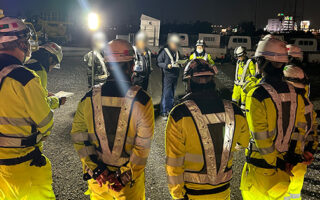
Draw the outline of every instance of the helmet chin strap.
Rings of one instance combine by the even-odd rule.
[[[24,63],[30,59],[31,55],[31,47],[29,42],[27,41],[19,41],[18,46],[19,49],[24,53],[24,57],[23,62]]]

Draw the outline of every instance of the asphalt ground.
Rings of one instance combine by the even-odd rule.
[[[56,196],[58,200],[81,200],[90,199],[83,194],[87,189],[87,185],[82,179],[82,170],[80,160],[73,147],[69,133],[71,129],[73,117],[78,103],[87,91],[86,65],[82,61],[82,57],[74,55],[72,56],[65,56],[61,66],[61,70],[56,70],[49,74],[48,79],[48,88],[50,92],[57,92],[62,91],[73,92],[74,96],[70,97],[65,105],[55,111],[55,125],[51,135],[45,143],[45,155],[52,161],[53,177],[53,185]],[[166,122],[156,115],[154,139],[152,145],[150,154],[146,168],[146,199],[154,200],[171,199],[168,191],[164,165],[165,165],[164,135]],[[320,165],[320,158],[318,155],[315,163],[310,166],[303,191],[304,195],[304,199],[320,199],[320,195],[319,191],[320,187],[319,173]],[[231,199],[237,200],[242,198],[239,189],[242,168],[244,161],[244,152],[240,151],[234,156],[233,177],[231,184],[232,194]],[[232,81],[234,65],[227,63],[219,67],[220,72],[216,80],[218,88],[223,91],[223,95],[228,98],[232,87]],[[161,74],[158,68],[154,66],[154,71],[151,76],[150,80],[151,84],[149,89],[155,104],[160,103],[161,93]],[[181,96],[184,93],[182,81],[178,82],[177,96]],[[158,105],[154,105],[158,114]]]

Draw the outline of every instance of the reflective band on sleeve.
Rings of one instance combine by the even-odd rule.
[[[183,175],[178,175],[180,176],[169,176],[167,177],[168,181],[168,184],[172,185],[176,185],[184,183]]]
[[[80,132],[78,133],[73,133],[71,134],[71,138],[73,142],[78,142],[93,141],[97,141],[97,139],[95,135],[96,134],[91,134],[87,132]]]
[[[276,130],[274,130],[272,131],[256,132],[251,132],[252,135],[255,140],[264,140],[274,137],[276,133]]]
[[[184,157],[172,158],[167,156],[166,159],[166,165],[173,167],[180,167],[184,165]]]
[[[136,165],[146,165],[147,159],[148,158],[144,158],[139,156],[134,153],[134,150],[130,157],[130,162]]]
[[[44,135],[46,134],[53,129],[53,123],[46,131],[41,134],[45,134]]]
[[[85,147],[80,149],[77,151],[79,156],[81,157],[79,158],[84,158],[89,156],[91,155],[95,155],[96,153],[95,147],[93,146],[85,146]]]
[[[4,117],[0,117],[0,125],[4,125],[21,126],[29,126],[34,124],[34,123],[31,118],[16,118]]]
[[[298,129],[299,128],[305,129],[307,127],[307,123],[302,122],[298,122],[297,125]]]
[[[300,199],[301,198],[301,194],[290,194],[290,198],[293,199]]]
[[[53,113],[51,110],[48,115],[38,124],[38,127],[41,128],[45,126],[49,123],[50,123],[53,118]]]
[[[197,163],[203,163],[204,161],[203,155],[197,154],[186,153],[185,157],[185,161]]]
[[[139,136],[137,136],[135,140],[135,145],[143,148],[149,149],[151,146],[151,139],[153,138],[143,138]]]
[[[291,140],[300,141],[304,141],[304,136],[302,135],[298,132],[294,132],[291,137]]]
[[[135,144],[134,143],[134,137],[128,136],[126,138],[126,144],[131,145]]]
[[[257,148],[255,144],[252,145],[252,150],[255,151],[259,151],[261,155],[266,155],[271,153],[275,151],[275,147],[273,144],[271,147],[263,148]]]

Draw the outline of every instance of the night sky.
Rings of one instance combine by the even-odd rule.
[[[98,8],[105,17],[105,22],[110,25],[114,25],[122,23],[139,23],[139,16],[143,13],[162,20],[162,22],[175,22],[179,23],[184,22],[193,22],[197,20],[208,21],[214,24],[233,25],[243,21],[254,21],[255,17],[256,0],[90,0],[92,1],[84,0],[0,0],[0,8],[4,9],[7,15],[22,15],[28,12],[36,13],[44,10],[57,9],[67,11],[70,15],[79,16],[80,20],[84,14],[80,13],[90,6]],[[294,0],[258,0],[257,13],[257,23],[260,28],[266,26],[268,18],[274,18],[280,12],[293,13],[294,8],[293,4]],[[320,28],[320,15],[319,11],[320,5],[320,0],[298,0],[298,7],[297,12],[298,16],[304,16],[304,19],[310,19],[313,27]]]

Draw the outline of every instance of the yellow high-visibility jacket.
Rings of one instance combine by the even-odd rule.
[[[2,77],[0,79],[0,123],[0,159],[18,158],[26,155],[35,149],[35,146],[42,147],[42,143],[40,140],[44,137],[49,135],[53,125],[53,114],[46,100],[47,95],[46,92],[41,85],[39,77],[34,72],[23,67],[21,62],[14,57],[4,54],[0,54],[0,70]],[[32,145],[32,141],[37,144]],[[37,139],[32,140],[32,137]]]
[[[249,142],[249,129],[245,118],[241,110],[234,104],[228,101],[224,102],[214,94],[214,91],[204,93],[192,94],[182,103],[173,108],[169,116],[166,128],[166,170],[168,178],[168,184],[170,193],[173,199],[178,199],[183,198],[186,194],[186,188],[191,191],[206,190],[211,190],[217,188],[228,188],[232,173],[231,169],[232,165],[232,154],[235,150],[236,143],[243,147],[247,147]],[[211,178],[205,176],[206,173],[210,175],[215,174],[217,170],[212,170],[211,162],[215,159],[217,162],[218,168],[223,165],[218,164],[223,162],[227,163],[224,169],[221,167],[222,173],[227,172],[226,179],[217,178],[217,184],[213,183]],[[203,142],[201,134],[209,134],[205,128],[200,134],[199,129],[208,127],[214,148],[215,153],[204,154],[208,144]],[[194,117],[193,111],[201,114],[208,120],[207,124],[199,125]],[[230,111],[231,118],[235,118],[228,123],[222,122],[226,119],[224,114],[226,110]],[[230,147],[229,151],[222,153],[224,144]],[[190,110],[190,102],[194,102],[196,106]],[[230,130],[230,126],[234,128],[234,132],[231,133],[225,130]],[[226,104],[231,106],[228,109]],[[197,176],[204,176],[202,179]],[[214,120],[222,121],[218,123]],[[227,136],[230,133],[232,137]],[[229,138],[226,142],[225,138]]]
[[[235,84],[238,85],[243,85],[248,77],[254,76],[256,73],[256,66],[252,60],[250,59],[249,59],[242,61],[238,60],[237,63],[235,75]]]
[[[110,76],[105,84],[96,87],[85,95],[79,104],[74,119],[72,127],[71,136],[74,146],[80,157],[83,167],[84,174],[88,173],[91,175],[101,168],[106,167],[111,171],[115,171],[120,168],[121,172],[131,170],[133,180],[136,180],[139,176],[143,174],[150,149],[151,141],[153,137],[154,125],[154,112],[152,100],[150,96],[138,86],[131,86],[129,82],[119,81],[114,81]]]
[[[305,111],[305,107],[303,97],[295,92],[294,88],[281,80],[281,77],[271,77],[269,78],[262,78],[261,83],[249,92],[247,96],[246,105],[247,115],[246,115],[251,135],[250,150],[246,150],[246,156],[257,162],[261,166],[273,167],[276,168],[284,158],[284,156],[289,149],[289,143],[295,129],[302,137],[305,133],[306,120],[304,115]],[[273,93],[278,93],[281,100],[280,102],[276,99],[272,97],[268,89],[263,86],[266,84],[274,88]],[[302,144],[300,140],[296,145],[296,147],[293,153],[300,155],[302,154],[301,148]],[[281,113],[278,108],[278,104],[283,106]],[[278,134],[283,130],[284,137]],[[280,142],[281,138],[283,139],[282,143]],[[294,101],[297,103],[292,103]]]
[[[205,53],[204,51],[203,55],[199,56],[198,54],[197,56],[195,52],[191,54],[189,58],[190,61],[196,59],[203,59],[207,61],[210,65],[215,65],[215,63],[213,59],[212,58],[211,54]]]
[[[305,137],[302,137],[298,135],[293,139],[296,140],[302,140],[304,143],[304,149],[301,151],[308,151],[314,154],[316,153],[318,145],[319,145],[318,133],[317,128],[318,130],[318,124],[317,119],[316,121],[317,115],[315,111],[314,112],[314,107],[312,103],[309,98],[309,86],[304,89],[296,88],[296,92],[302,95],[304,100],[305,108],[306,127],[306,133]]]
[[[260,83],[261,79],[261,77],[252,76],[247,78],[245,83],[242,87],[243,92],[247,95],[250,91],[250,90],[254,88]]]
[[[48,93],[47,88],[47,72],[44,66],[38,61],[34,59],[30,59],[27,64],[25,64],[26,67],[36,72],[36,74],[40,77],[41,83],[41,84],[47,93]],[[59,101],[60,102],[58,97],[54,96],[49,96],[51,97],[47,97],[48,103],[49,104],[51,109],[55,109],[59,107],[60,105]]]

